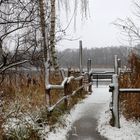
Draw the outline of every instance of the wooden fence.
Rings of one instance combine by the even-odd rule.
[[[88,89],[88,92],[91,92],[92,91],[91,72],[91,61],[89,58],[87,65],[87,72],[83,72],[82,59],[82,41],[79,41],[79,64],[80,76],[76,77],[77,76],[71,76],[70,77],[69,72],[67,78],[65,75],[64,70],[61,70],[61,74],[63,78],[63,80],[61,84],[59,85],[55,85],[49,84],[45,86],[47,87],[46,90],[47,90],[46,95],[46,99],[49,112],[50,111],[54,110],[60,103],[64,102],[66,107],[68,104],[68,98],[72,97],[73,96],[79,92],[82,92],[83,87],[84,88]],[[57,101],[56,102],[56,103],[52,105],[51,98],[51,91],[54,90],[63,90],[64,93],[62,98],[61,98]],[[71,82],[73,82],[76,81],[80,84],[78,84],[78,88],[73,91],[70,94],[68,88],[68,87]],[[84,82],[87,81],[87,83]]]
[[[93,72],[92,75],[92,82],[95,83],[96,83],[96,87],[98,88],[99,83],[111,83],[112,79],[112,75],[115,73],[111,71],[105,71],[103,72]]]
[[[65,104],[66,107],[68,104],[68,98],[72,97],[73,96],[79,92],[81,92],[83,88],[89,87],[87,88],[89,93],[90,91],[91,93],[91,88],[92,82],[91,84],[90,79],[88,79],[89,82],[88,83],[84,83],[84,78],[88,77],[89,78],[90,78],[90,73],[84,73],[78,77],[71,76],[69,77],[65,77],[61,84],[59,85],[51,85],[51,84],[46,87],[49,89],[46,89],[50,92],[47,92],[47,98],[46,96],[47,100],[48,110],[51,111],[55,109],[57,105],[58,106],[60,103],[64,102]],[[54,105],[52,105],[51,100],[51,90],[59,90],[59,89],[63,90],[64,93],[62,98],[57,101]],[[79,84],[78,88],[75,90],[71,92],[73,93],[69,93],[68,89],[68,85],[72,82],[74,81],[77,81]]]
[[[119,96],[120,94],[131,93],[138,93],[139,95],[140,91],[140,88],[119,88],[119,80],[120,70],[118,68],[118,63],[121,63],[118,60],[117,56],[115,56],[115,73],[112,78],[112,84],[109,85],[109,91],[112,92],[112,102],[110,104],[110,108],[112,112],[112,116],[114,121],[113,122],[113,126],[118,127],[116,128],[120,128],[120,124],[119,109]]]

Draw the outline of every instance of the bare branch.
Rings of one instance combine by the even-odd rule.
[[[20,65],[29,61],[30,60],[22,60],[24,61],[17,62],[10,64],[9,65],[4,67],[5,68],[0,69],[0,73],[2,73],[8,69],[18,65]]]

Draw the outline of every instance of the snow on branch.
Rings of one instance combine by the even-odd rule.
[[[30,60],[25,60],[17,62],[16,62],[3,67],[4,68],[0,69],[0,73],[1,73],[7,70],[8,69],[21,64],[28,62]]]

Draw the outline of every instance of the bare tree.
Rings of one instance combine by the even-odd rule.
[[[39,0],[39,6],[40,20],[41,30],[43,42],[44,59],[45,73],[45,83],[46,93],[49,94],[49,87],[48,89],[49,81],[49,76],[50,76],[49,72],[51,64],[55,69],[58,68],[57,59],[55,51],[55,45],[56,43],[55,36],[56,18],[56,0],[50,0],[45,3],[45,1],[43,0]],[[82,6],[82,11],[84,11],[86,12],[87,5],[87,1],[89,0],[81,0]],[[45,17],[50,14],[50,25],[47,24],[46,19]],[[50,5],[51,8],[48,10],[44,8],[46,8],[46,4]],[[63,3],[67,6],[68,2],[68,0],[64,1],[60,1]],[[75,7],[77,7],[77,0],[75,0]],[[86,5],[84,10],[83,5]],[[49,12],[51,13],[46,13],[46,11]]]
[[[136,44],[140,44],[140,27],[138,23],[137,25],[137,22],[132,18],[128,17],[130,18],[122,19],[117,19],[114,24],[116,26],[120,29],[121,33],[126,41],[128,41],[131,48],[132,47],[136,45]],[[137,17],[135,18],[140,18],[140,2],[134,2],[134,4],[136,11],[134,15],[135,16]]]
[[[14,55],[5,63],[1,65],[7,65],[16,66],[10,64],[15,63],[16,65],[22,63],[17,63],[21,61],[26,62],[24,61],[28,57],[25,57],[22,55],[26,55],[27,56],[28,52],[31,55],[30,53],[33,47],[35,51],[36,46],[37,47],[39,39],[38,39],[37,35],[35,35],[40,26],[38,18],[38,13],[37,0],[8,0],[4,1],[0,1],[0,40],[1,58],[4,57],[5,53],[5,46],[8,50],[11,49],[13,50],[11,51],[13,52],[9,53]],[[8,57],[3,58],[5,59],[0,59],[3,60],[8,59]],[[22,56],[23,57],[17,57],[19,56],[18,55]],[[28,60],[32,60],[29,57]],[[32,37],[36,36],[35,37],[35,38]],[[21,58],[22,58],[24,59],[22,60]]]

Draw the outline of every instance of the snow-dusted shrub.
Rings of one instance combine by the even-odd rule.
[[[119,83],[120,87],[123,88],[140,88],[140,57],[134,53],[132,53],[129,57],[129,64],[131,69],[131,73],[129,72],[123,73],[120,78]],[[125,117],[125,118],[130,119],[134,119],[132,118],[139,119],[140,119],[140,94],[134,93],[126,93],[124,94],[120,94],[120,100],[121,108],[120,108],[122,112]]]
[[[32,139],[37,140],[42,137],[42,136],[44,132],[44,124],[46,124],[42,121],[44,121],[41,117],[41,110],[38,109],[37,111],[31,112],[26,111],[26,113],[21,109],[23,109],[21,104],[18,102],[16,102],[12,104],[10,108],[6,111],[4,115],[5,119],[5,124],[4,122],[3,127],[5,134],[6,138],[12,140],[10,139],[17,140],[27,140]]]

